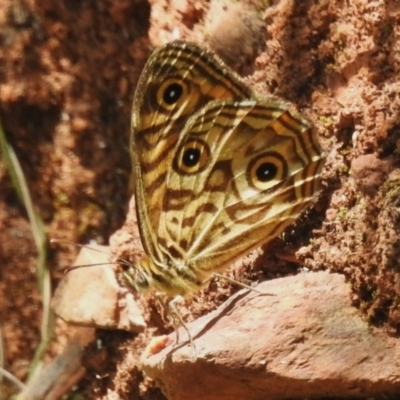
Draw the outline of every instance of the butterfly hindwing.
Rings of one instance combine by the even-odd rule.
[[[311,201],[316,188],[308,188],[310,183],[304,171],[311,169],[314,177],[318,175],[322,164],[321,156],[315,135],[306,121],[292,115],[284,104],[253,100],[238,101],[215,101],[210,103],[188,121],[177,144],[167,177],[158,230],[159,246],[178,264],[183,262],[190,263],[200,270],[218,270],[234,259],[276,236],[288,225],[292,223]]]

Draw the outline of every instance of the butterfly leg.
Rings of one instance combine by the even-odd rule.
[[[237,285],[247,289],[255,292],[262,295],[274,296],[274,294],[263,292],[256,289],[248,285],[243,283],[224,275],[217,273],[214,272],[208,280],[210,280],[213,278],[223,279],[228,281],[229,282]]]
[[[159,305],[161,306],[173,327],[174,327],[176,337],[175,340],[175,344],[178,344],[180,342],[179,335],[179,328],[182,326],[187,333],[189,342],[193,350],[193,354],[195,359],[197,359],[197,355],[196,350],[193,339],[188,327],[183,320],[177,306],[178,304],[183,302],[183,298],[180,296],[176,296],[169,301],[165,302],[165,294],[158,292],[156,292],[156,298]]]
[[[178,310],[177,305],[178,303],[182,303],[183,299],[181,296],[177,296],[167,303],[170,310],[170,313],[174,320],[174,324],[176,335],[176,343],[179,343],[179,325],[183,327],[187,333],[189,342],[193,350],[194,357],[195,359],[197,358],[197,354],[195,345],[191,334],[189,329],[183,320]],[[176,320],[178,320],[179,324],[175,324]]]

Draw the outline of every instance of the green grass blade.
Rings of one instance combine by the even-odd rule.
[[[39,365],[42,355],[46,348],[48,342],[51,338],[54,326],[54,316],[50,307],[51,289],[50,275],[46,264],[47,258],[47,246],[48,242],[44,227],[44,224],[41,218],[34,208],[27,183],[20,164],[14,151],[8,142],[0,122],[0,152],[15,190],[26,210],[30,223],[34,240],[38,253],[37,276],[39,289],[42,297],[43,313],[41,324],[41,341],[35,354],[30,366],[30,376]]]

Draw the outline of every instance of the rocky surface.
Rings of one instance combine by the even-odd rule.
[[[212,313],[187,325],[194,339],[197,358],[193,354],[193,348],[186,342],[176,345],[172,344],[157,353],[143,356],[142,361],[144,371],[158,383],[169,400],[197,399],[214,400],[246,399],[250,400],[275,399],[298,399],[332,397],[345,398],[356,397],[367,398],[379,395],[394,395],[400,391],[400,342],[369,326],[350,302],[350,288],[342,275],[321,272],[317,273],[305,273],[260,284],[256,288],[274,296],[261,295],[247,290],[239,292]]]
[[[115,274],[109,259],[109,250],[107,246],[92,245],[82,249],[75,263],[78,267],[67,272],[57,288],[52,301],[52,306],[57,315],[70,324],[101,329],[120,329],[135,332],[142,332],[146,326],[143,316],[134,299],[132,293],[118,285]]]

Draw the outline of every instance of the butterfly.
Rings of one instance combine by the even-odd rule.
[[[150,57],[139,79],[133,102],[131,144],[136,205],[140,234],[146,256],[137,264],[124,269],[123,274],[128,283],[139,291],[151,289],[169,296],[185,296],[203,287],[214,274],[227,268],[232,262],[279,235],[312,203],[319,186],[324,157],[315,132],[310,124],[282,100],[257,94],[212,52],[192,43],[181,41],[174,41],[156,49]]]

